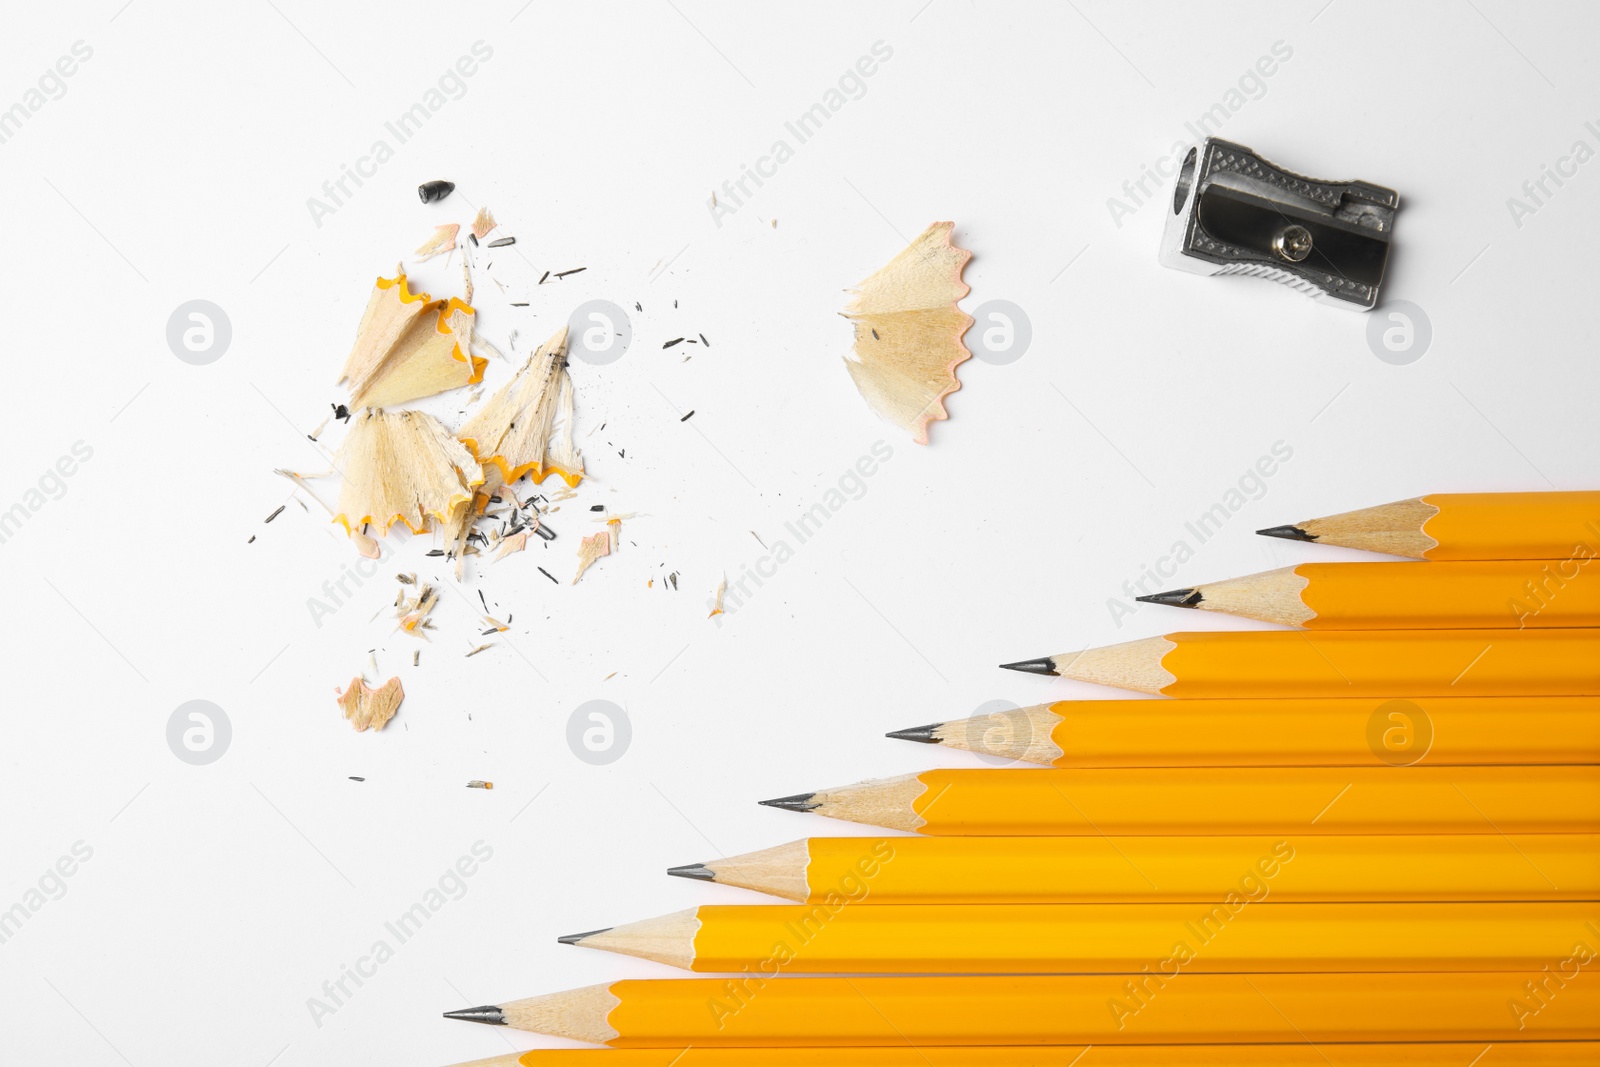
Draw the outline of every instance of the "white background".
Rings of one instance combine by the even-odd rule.
[[[670,969],[555,945],[554,936],[746,894],[662,877],[662,868],[850,828],[755,806],[756,799],[966,759],[880,738],[886,730],[1074,692],[995,663],[1226,621],[1130,603],[1124,586],[1186,539],[1196,556],[1163,588],[1340,554],[1251,536],[1255,528],[1429,492],[1593,487],[1597,465],[1594,235],[1600,222],[1600,162],[1590,160],[1518,225],[1506,201],[1582,142],[1600,149],[1595,10],[1576,4],[1308,2],[1237,5],[883,3],[767,7],[691,0],[606,4],[101,1],[12,7],[0,49],[0,108],[12,106],[79,40],[94,53],[0,149],[1,286],[9,305],[0,511],[20,502],[79,440],[93,452],[3,544],[6,726],[0,782],[0,910],[21,902],[76,841],[94,852],[0,947],[4,1060],[92,1065],[445,1064],[538,1044],[536,1036],[439,1019],[447,1009]],[[633,346],[617,364],[573,367],[589,480],[551,522],[561,539],[454,583],[416,538],[318,626],[307,605],[357,557],[272,469],[327,466],[305,434],[322,419],[372,281],[441,223],[485,203],[519,241],[478,278],[481,332],[518,358],[588,298],[632,307]],[[1434,336],[1419,362],[1389,366],[1367,346],[1368,317],[1318,305],[1264,281],[1194,278],[1156,265],[1162,204],[1108,208],[1278,43],[1293,50],[1219,129],[1293,170],[1394,186],[1403,200],[1386,295],[1424,308]],[[969,312],[996,298],[1026,309],[1032,346],[1009,366],[970,361],[928,448],[875,418],[840,365],[851,331],[837,314],[850,287],[938,218],[971,250]],[[319,226],[307,206],[479,41],[494,50],[464,88]],[[480,840],[494,854],[395,956],[320,1022],[307,1005]],[[372,651],[408,696],[385,732],[352,733],[332,700]],[[612,700],[632,717],[632,747],[611,766],[587,766],[567,748],[567,716],[589,699]],[[233,343],[218,363],[191,367],[166,347],[168,314],[196,297],[226,309]],[[190,767],[167,748],[167,718],[191,698],[223,707],[234,734],[220,761]],[[784,130],[880,40],[893,55],[806,145]],[[1185,529],[1279,441],[1294,454],[1207,544]],[[391,633],[395,570],[447,584],[430,643]],[[784,530],[882,440],[893,455],[807,544]],[[706,200],[781,137],[795,155],[720,227]],[[761,563],[761,538],[796,552],[721,625],[706,618],[712,589]],[[569,586],[591,503],[625,514],[621,551]],[[512,630],[476,658],[479,589]],[[458,258],[412,272],[432,293],[459,292]],[[423,207],[414,187],[436,177],[459,183],[452,199]],[[428,405],[453,421],[461,396]],[[661,344],[704,332],[712,347]],[[538,287],[542,272],[588,270]]]

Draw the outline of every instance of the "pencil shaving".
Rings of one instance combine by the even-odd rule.
[[[915,443],[928,444],[928,422],[949,418],[941,399],[961,386],[954,369],[971,355],[960,339],[974,321],[956,305],[970,290],[960,277],[971,253],[950,244],[951,222],[936,222],[881,270],[863,281],[843,313],[855,326],[854,358],[845,357],[846,366],[864,399],[886,419],[911,432]]]
[[[451,223],[438,226],[434,234],[414,251],[419,262],[428,260],[437,255],[451,251],[455,248],[460,224]]]
[[[425,630],[433,628],[427,618],[438,602],[438,592],[430,586],[422,584],[414,596],[406,597],[403,592],[397,601],[396,612],[398,628],[403,632],[426,640]]]
[[[404,698],[403,689],[399,677],[392,677],[377,688],[369,687],[360,676],[355,676],[344,691],[337,694],[337,700],[346,718],[358,733],[369,729],[381,730],[395,714]]]
[[[501,540],[499,549],[492,562],[498,562],[512,554],[524,551],[527,545],[528,537],[532,531],[524,530],[518,533],[507,536]]]
[[[457,298],[436,301],[426,292],[411,293],[405,273],[393,278],[377,278],[355,340],[338,381],[349,385],[352,408],[394,405],[480,382],[487,360],[471,355],[476,312],[470,305]]]
[[[435,418],[417,411],[392,413],[372,409],[356,419],[339,453],[339,467],[344,474],[336,520],[350,533],[371,524],[384,536],[395,522],[403,521],[414,534],[426,531],[430,517],[448,525],[457,512],[472,502],[474,489],[485,480],[481,469],[466,449]]]
[[[457,435],[481,464],[498,468],[503,483],[510,485],[526,474],[539,483],[552,473],[560,475],[570,488],[577,486],[583,475],[583,461],[572,440],[574,409],[572,384],[567,369],[567,328],[563,326],[526,361],[518,373],[463,425]]]
[[[488,207],[484,206],[478,210],[471,227],[472,234],[480,240],[487,236],[497,225],[497,223]]]
[[[620,522],[607,524],[607,529],[581,539],[578,552],[579,566],[571,584],[575,585],[587,570],[598,560],[610,555],[614,551],[616,531],[620,528]]]

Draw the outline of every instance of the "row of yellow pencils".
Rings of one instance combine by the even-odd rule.
[[[625,981],[448,1013],[629,1051],[541,1050],[479,1062],[498,1066],[727,1067],[749,1064],[1112,1067],[1501,1067],[1600,1063],[1600,958],[1600,568],[1600,493],[1434,495],[1261,532],[1415,557],[1425,563],[1316,563],[1208,585],[1149,592],[1150,602],[1250,616],[1294,629],[1175,634],[1006,666],[1179,698],[1165,701],[1068,701],[897,731],[889,736],[971,750],[1000,766],[945,770],[804,793],[764,803],[919,835],[817,838],[673,869],[670,874],[758,889],[790,904],[706,907],[560,939],[730,977]]]

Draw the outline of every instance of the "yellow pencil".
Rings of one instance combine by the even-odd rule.
[[[1312,563],[1138,597],[1138,601],[1231,614],[1315,630],[1383,629],[1600,627],[1600,564],[1584,559],[1430,563]]]
[[[1525,697],[1305,698],[1256,699],[1236,698],[1157,700],[1069,700],[893,731],[886,736],[972,751],[981,755],[1061,767],[1296,766],[1559,764],[1600,764],[1600,696]]]
[[[1523,767],[1054,769],[941,769],[763,801],[768,806],[929,835],[1029,836],[1094,835],[1578,833],[1600,833],[1600,767]]]
[[[783,978],[753,972],[728,978],[628,980],[445,1013],[448,1017],[517,1028],[620,1048],[855,1046],[1073,1045],[1475,1041],[1592,1041],[1600,1038],[1600,982],[1571,980],[1558,990],[1545,972],[1502,972],[1214,975],[1155,969],[1135,976],[1042,976]],[[1569,953],[1551,963],[1571,969],[1574,959]]]
[[[1183,837],[816,837],[751,853],[668,869],[670,875],[742,887],[781,898],[810,903],[845,900],[867,904],[1220,902],[1235,894],[1279,901],[1497,901],[1600,900],[1600,836],[1589,834],[1366,835]]]
[[[1600,1042],[1558,1041],[1501,1042],[1485,1046],[1483,1042],[1387,1043],[1299,1043],[1247,1045],[1093,1045],[974,1047],[867,1047],[592,1049],[539,1049],[476,1060],[455,1067],[1470,1067],[1590,1067],[1600,1060]]]
[[[1258,879],[1254,896],[1238,891],[1219,903],[1017,904],[936,904],[857,906],[847,896],[814,904],[711,905],[560,938],[560,942],[643,958],[698,972],[747,972],[776,967],[787,973],[874,974],[1133,974],[1170,957],[1187,973],[1534,971],[1583,940],[1600,945],[1600,902],[1540,902],[1272,903],[1269,882]]]
[[[1473,630],[1330,631],[1315,634],[1292,631],[1228,631],[1176,633],[1072,653],[1002,665],[1008,669],[1058,676],[1161,695],[1203,698],[1230,697],[1354,697],[1600,695],[1600,629],[1568,628],[1539,630]]]
[[[1600,491],[1567,492],[1437,494],[1257,531],[1266,536],[1322,543],[1431,560],[1569,559],[1596,556],[1600,542]]]

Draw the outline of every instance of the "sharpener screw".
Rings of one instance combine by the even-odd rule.
[[[1312,248],[1312,235],[1305,227],[1291,224],[1274,237],[1272,244],[1273,251],[1281,258],[1291,262],[1300,262],[1306,259]]]

